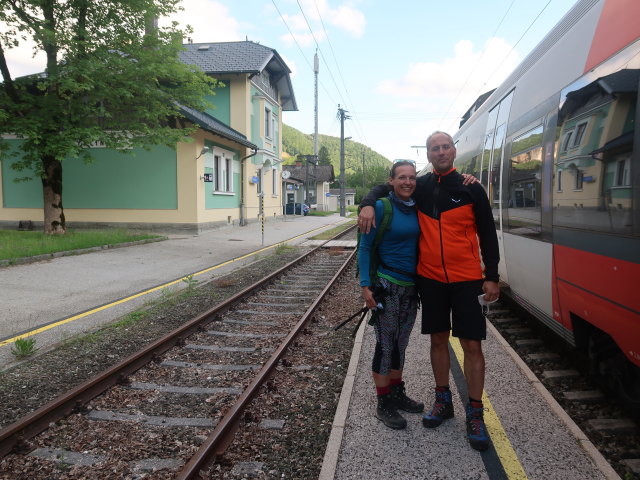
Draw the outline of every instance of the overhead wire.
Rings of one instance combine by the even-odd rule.
[[[314,68],[307,58],[304,52],[299,44],[290,28],[276,4],[274,0],[272,2],[281,19],[299,50],[303,58],[311,70],[313,72]],[[331,96],[329,92],[321,81],[319,81],[320,84],[327,94],[327,95],[333,103],[337,103]]]
[[[468,82],[472,75],[475,71],[488,49],[486,45],[473,67],[467,76],[461,88],[459,89],[457,94],[453,101],[449,105],[447,110],[440,121],[440,124],[448,117],[449,113],[464,90]],[[498,31],[511,9],[516,0],[512,0],[511,2],[491,36],[491,38],[495,37]]]
[[[476,98],[480,95],[487,84],[514,50],[527,33],[550,4],[552,0],[548,0],[544,7],[542,9],[532,21],[509,51],[504,57],[498,66],[494,68],[491,74],[484,82],[472,98]]]

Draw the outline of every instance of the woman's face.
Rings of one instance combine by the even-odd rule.
[[[416,187],[416,172],[415,167],[407,165],[397,166],[394,172],[395,176],[389,179],[389,184],[393,187],[394,193],[397,197],[403,200],[408,200],[414,192]]]

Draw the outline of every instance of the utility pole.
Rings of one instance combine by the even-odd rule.
[[[363,148],[362,155],[362,185],[363,191],[365,188],[365,152]]]
[[[314,154],[317,160],[318,152],[318,84],[319,62],[317,52],[317,48],[314,58],[314,75],[315,79],[314,94],[315,109],[314,110],[314,121],[315,125],[314,130]]]
[[[340,211],[340,216],[344,217],[346,216],[345,203],[346,205],[345,180],[345,167],[344,140],[345,142],[344,133],[344,123],[345,119],[352,118],[346,114],[347,112],[338,105],[338,118],[340,121],[341,128],[340,141]]]

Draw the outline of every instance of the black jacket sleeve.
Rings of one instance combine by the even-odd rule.
[[[499,254],[499,247],[492,209],[485,191],[479,183],[468,186],[474,198],[474,210],[482,258],[485,269],[485,279],[490,281],[499,282],[498,266],[500,257]]]
[[[367,206],[375,206],[376,200],[380,198],[385,197],[388,195],[391,188],[389,184],[381,184],[372,188],[367,194],[361,201],[360,206],[361,208]]]

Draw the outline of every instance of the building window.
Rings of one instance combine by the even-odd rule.
[[[214,155],[214,191],[218,192],[231,193],[233,192],[233,168],[232,159],[223,155]]]
[[[584,172],[578,169],[575,172],[575,183],[574,190],[582,190],[583,186]]]
[[[562,170],[558,170],[557,173],[557,190],[558,192],[562,192]]]
[[[272,116],[271,111],[269,108],[265,107],[264,122],[264,135],[267,139],[272,137]]]
[[[631,186],[629,171],[630,166],[629,165],[629,158],[621,160],[618,160],[616,168],[616,172],[614,186]]]
[[[564,142],[562,144],[562,149],[561,151],[565,152],[568,150],[572,136],[573,136],[573,130],[567,132],[565,136]]]
[[[584,122],[579,124],[576,128],[575,138],[573,142],[573,147],[576,147],[580,145],[582,141],[587,126],[587,122]]]
[[[276,167],[272,168],[272,195],[274,195],[274,196],[278,194],[278,187],[277,189],[278,183],[278,172],[276,168],[274,168]]]

